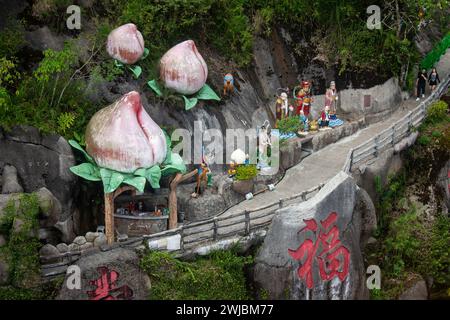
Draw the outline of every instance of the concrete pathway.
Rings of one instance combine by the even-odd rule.
[[[411,97],[409,100],[403,101],[401,105],[390,117],[383,121],[371,125],[359,131],[354,134],[324,148],[312,154],[301,162],[287,171],[284,177],[277,185],[275,191],[267,192],[257,195],[251,200],[242,202],[222,213],[220,217],[236,214],[245,210],[253,210],[276,202],[283,198],[285,198],[313,188],[322,183],[325,183],[335,176],[344,166],[347,158],[348,152],[376,135],[386,129],[413,109],[423,100],[416,102],[415,97]],[[442,81],[450,72],[450,48],[436,66]]]

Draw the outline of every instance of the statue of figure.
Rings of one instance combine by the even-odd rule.
[[[307,81],[303,81],[302,83],[302,87],[299,91],[297,86],[294,90],[294,98],[297,102],[296,115],[300,115],[300,113],[303,109],[304,116],[308,117],[310,113],[311,104],[313,101],[310,84],[311,83]]]
[[[264,124],[261,128],[258,135],[259,142],[258,147],[259,155],[258,160],[258,167],[261,168],[267,167],[266,158],[268,147],[269,146],[271,146],[271,140],[268,132],[268,128],[269,127]]]
[[[276,118],[277,122],[289,116],[289,105],[288,96],[286,92],[282,92],[278,97],[277,101],[276,102]]]
[[[224,76],[224,83],[223,92],[224,96],[226,96],[233,93],[234,91],[234,78],[232,74],[229,73]]]
[[[208,185],[208,175],[210,172],[210,170],[205,160],[203,160],[198,169],[197,177],[196,182],[196,187],[195,192],[191,195],[193,198],[197,198],[200,193],[202,193],[201,186],[203,181],[204,186],[205,190]]]
[[[318,121],[320,130],[321,129],[329,129],[330,113],[329,114],[330,109],[329,106],[325,106],[324,110],[322,112],[320,117]]]
[[[336,85],[334,81],[333,80],[330,84],[330,88],[326,90],[325,104],[325,108],[329,107],[329,120],[328,125],[331,129],[332,128],[339,126],[343,124],[343,121],[337,118],[337,102],[338,98],[337,94]]]
[[[330,109],[330,114],[336,114],[337,108],[337,102],[338,98],[335,81],[332,81],[330,84],[330,88],[327,89],[326,93],[325,102],[325,106],[328,106]]]

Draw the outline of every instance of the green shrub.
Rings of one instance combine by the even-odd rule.
[[[159,252],[150,252],[143,257],[140,264],[142,269],[149,274],[152,282],[152,287],[150,291],[150,299],[163,300],[175,300],[179,299],[194,300],[203,300],[207,299],[216,300],[234,300],[251,299],[246,287],[244,271],[245,266],[252,263],[252,259],[247,257],[241,257],[232,251],[216,251],[205,257],[200,258],[192,262],[187,262],[176,259],[169,253]]]
[[[239,181],[246,180],[250,180],[256,177],[258,173],[256,165],[238,165],[236,169],[236,174],[235,176],[236,180],[241,180]]]
[[[279,130],[281,134],[288,134],[295,133],[295,134],[299,131],[302,126],[301,122],[297,116],[293,116],[291,117],[287,117],[282,119],[277,122],[277,127]]]
[[[36,194],[22,194],[18,200],[10,200],[4,210],[3,215],[0,221],[0,232],[6,235],[7,239],[7,245],[1,248],[0,254],[7,258],[10,268],[10,281],[12,285],[22,288],[29,288],[36,284],[40,276],[40,266],[38,252],[41,245],[35,235],[39,226],[38,222],[39,206],[38,199]],[[21,225],[19,229],[13,229],[15,219],[20,219]]]
[[[435,123],[440,122],[447,119],[448,105],[445,101],[440,100],[435,102],[428,108],[427,113],[427,117],[426,121],[430,123]]]

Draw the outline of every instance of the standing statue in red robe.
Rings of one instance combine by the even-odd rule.
[[[306,81],[302,81],[301,89],[297,91],[298,87],[297,86],[294,90],[294,100],[295,98],[297,104],[295,105],[297,106],[296,111],[296,115],[300,115],[301,111],[303,111],[303,114],[307,117],[309,116],[311,107],[311,104],[313,101],[311,90],[310,82]]]

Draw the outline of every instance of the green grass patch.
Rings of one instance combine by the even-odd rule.
[[[222,299],[227,300],[241,300],[252,299],[247,289],[244,268],[253,262],[252,257],[244,257],[240,256],[233,250],[227,251],[217,251],[191,262],[183,261],[174,258],[171,254],[162,252],[151,252],[145,255],[141,261],[141,268],[150,275],[152,286],[150,294],[150,299],[155,300],[174,300],[178,299],[195,300],[218,300]]]

